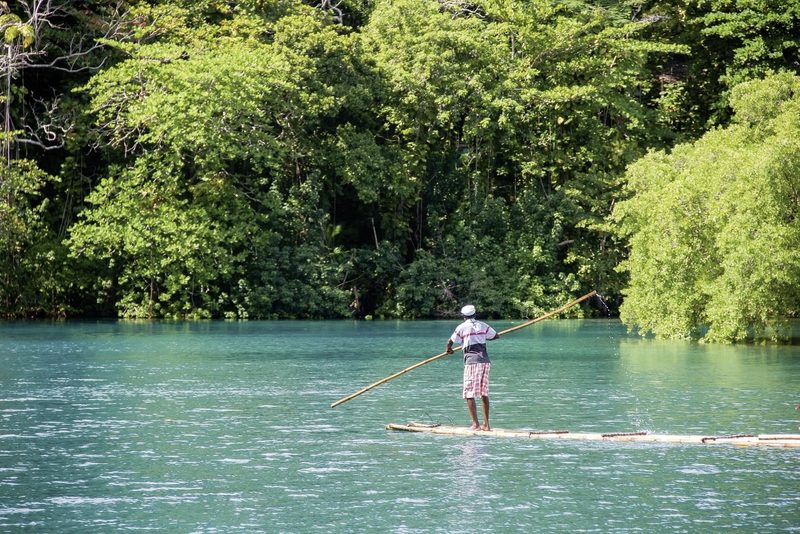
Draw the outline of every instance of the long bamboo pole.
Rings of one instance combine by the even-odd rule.
[[[437,360],[449,354],[448,352],[444,352],[432,357],[428,358],[387,377],[371,384],[348,396],[342,398],[331,404],[331,409],[358,396],[378,386],[396,378],[417,368]],[[539,317],[518,325],[499,332],[498,336],[502,336],[546,319],[558,314],[597,294],[595,290],[573,301],[543,315]],[[454,352],[459,350],[463,347],[459,346],[453,349]]]

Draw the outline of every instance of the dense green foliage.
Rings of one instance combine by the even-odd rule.
[[[741,340],[753,337],[780,336],[782,320],[800,312],[800,114],[800,77],[787,74],[737,85],[730,94],[735,115],[732,126],[711,131],[696,142],[675,147],[671,153],[656,152],[630,166],[626,178],[634,197],[618,205],[615,214],[630,237],[631,254],[624,267],[630,274],[630,281],[621,310],[624,322],[666,337],[697,337],[700,327],[709,327],[705,337],[710,340]]]
[[[678,322],[687,328],[667,329],[635,303],[660,237],[640,219],[659,182],[689,180],[699,191],[715,187],[719,179],[702,174],[660,173],[672,165],[665,151],[639,159],[651,150],[684,152],[703,162],[701,146],[726,132],[754,128],[765,136],[759,145],[754,134],[736,152],[743,162],[760,155],[771,138],[764,132],[781,114],[755,122],[742,119],[773,96],[748,82],[779,71],[797,72],[800,1],[688,0],[676,2],[501,0],[189,1],[141,0],[124,3],[85,0],[64,5],[39,32],[28,31],[23,8],[1,20],[9,51],[26,61],[5,67],[6,160],[0,185],[0,245],[3,249],[0,303],[4,315],[118,315],[128,317],[433,317],[450,315],[469,299],[489,316],[531,316],[594,288],[618,304],[630,276],[626,317],[643,328],[664,335],[688,335],[712,320],[715,339],[741,339],[742,321],[751,326],[796,312],[774,293],[798,281],[797,272],[786,268],[784,285],[763,286],[744,315],[720,304],[700,311],[689,304],[721,291],[691,280],[694,265],[676,279],[658,279],[691,312]],[[776,225],[778,220],[756,204],[744,212],[725,212],[725,224],[752,215],[754,225]],[[776,153],[773,163],[789,176],[792,169]],[[52,120],[42,136],[33,136],[46,114]],[[74,55],[75,43],[102,44]],[[764,169],[764,189],[776,178]],[[784,75],[769,83],[780,86],[792,79]],[[732,261],[721,248],[715,262]]]

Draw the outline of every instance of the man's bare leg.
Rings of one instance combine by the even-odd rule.
[[[477,416],[477,409],[476,404],[474,398],[467,398],[466,401],[468,410],[472,423],[470,430],[479,430],[480,427]]]
[[[484,423],[481,429],[485,431],[490,431],[489,416],[489,410],[490,406],[489,399],[488,395],[486,396],[482,396],[483,411],[484,419]]]

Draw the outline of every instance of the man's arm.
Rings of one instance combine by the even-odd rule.
[[[448,339],[448,340],[445,351],[448,354],[450,354],[454,352],[452,348],[453,344],[453,340],[452,339]]]
[[[487,338],[488,341],[491,341],[499,339],[500,335],[500,334],[495,331],[492,327],[489,327],[494,334],[494,336],[490,338]]]

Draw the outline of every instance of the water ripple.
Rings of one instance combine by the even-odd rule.
[[[444,323],[263,323],[193,325],[40,325],[0,339],[0,531],[73,532],[144,530],[187,532],[472,532],[476,530],[503,532],[688,532],[718,530],[757,532],[798,530],[797,450],[508,440],[390,433],[384,424],[412,420],[465,424],[467,415],[459,392],[460,363],[455,359],[434,363],[332,411],[332,398],[419,361],[413,351],[440,345]],[[710,348],[634,341],[613,323],[556,322],[539,331],[520,334],[495,347],[492,379],[494,426],[510,428],[714,433],[795,431],[799,423],[790,400],[800,389],[800,348],[788,349],[729,348],[711,354]],[[414,340],[409,355],[397,355],[398,340]],[[331,340],[345,348],[345,355],[331,350]]]

